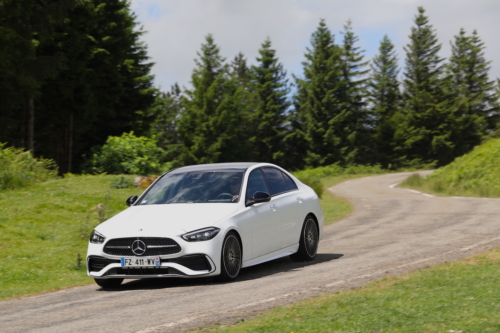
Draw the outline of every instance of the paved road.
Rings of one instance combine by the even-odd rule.
[[[138,280],[126,282],[118,291],[105,291],[94,285],[68,289],[58,292],[0,302],[0,332],[7,332],[138,332],[177,332],[221,322],[232,322],[255,315],[271,308],[325,292],[355,287],[383,277],[395,275],[468,256],[500,245],[500,199],[450,198],[436,197],[399,188],[393,185],[407,178],[408,172],[347,181],[330,189],[335,194],[349,199],[355,205],[355,211],[350,217],[325,228],[317,259],[311,263],[294,263],[286,258],[242,270],[240,278],[236,282],[224,284],[211,283],[203,280]]]

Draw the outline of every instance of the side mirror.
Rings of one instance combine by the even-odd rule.
[[[138,197],[137,195],[134,195],[130,197],[126,200],[126,204],[129,206],[133,205],[133,204],[137,201]]]
[[[269,193],[257,191],[258,192],[255,192],[252,198],[253,199],[248,200],[246,204],[246,206],[250,206],[256,203],[268,202],[271,200],[271,196]]]

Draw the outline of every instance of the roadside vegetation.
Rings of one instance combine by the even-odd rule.
[[[424,178],[416,174],[411,176],[400,185],[403,187],[408,187],[439,195],[461,196],[482,197],[500,197],[500,139],[494,139],[476,147],[473,151],[456,159],[450,164],[437,170],[432,174]]]
[[[63,179],[54,179],[32,185],[26,189],[0,191],[0,225],[0,299],[8,298],[58,289],[70,286],[87,284],[92,281],[85,274],[85,259],[89,235],[96,225],[125,208],[125,200],[129,195],[139,194],[141,190],[134,188],[113,189],[109,186],[116,180],[117,176],[102,175],[98,176],[76,176],[68,175]]]
[[[14,189],[28,186],[38,181],[43,181],[55,177],[57,173],[57,169],[54,162],[50,160],[33,158],[31,152],[11,147],[5,147],[5,144],[0,143],[0,191],[6,189]]]
[[[233,326],[219,326],[205,329],[200,332],[225,332],[229,333],[244,332],[384,332],[412,333],[417,332],[500,332],[500,318],[498,314],[500,303],[496,279],[500,271],[500,248],[487,253],[397,277],[384,279],[356,289],[331,293],[305,300],[289,306],[281,307],[250,320]]]

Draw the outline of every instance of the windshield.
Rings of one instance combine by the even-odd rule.
[[[203,171],[199,172],[195,172],[168,174],[161,178],[147,193],[145,197],[141,200],[140,205],[181,203],[237,203],[239,198],[242,180],[243,172],[226,172]]]

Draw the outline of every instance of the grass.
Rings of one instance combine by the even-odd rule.
[[[477,185],[473,187],[466,187],[449,185],[446,181],[441,180],[440,177],[434,177],[428,176],[424,178],[417,174],[413,174],[398,186],[402,187],[414,189],[440,196],[449,196],[472,197],[495,198],[500,198],[500,190],[494,187],[484,184]]]
[[[471,152],[463,156],[458,158],[450,164],[437,170],[431,175],[427,176],[425,179],[416,174],[409,177],[401,186],[413,188],[439,195],[463,196],[478,197],[489,197],[500,198],[500,139],[496,139],[488,141],[477,147]]]
[[[52,180],[36,184],[24,189],[4,191],[0,193],[0,299],[4,299],[72,286],[88,284],[92,281],[86,276],[85,261],[89,234],[95,226],[105,219],[126,208],[125,201],[128,196],[141,193],[139,189],[111,189],[110,184],[117,176],[82,176],[69,178]]]
[[[454,332],[458,333],[485,332],[500,332],[500,296],[497,283],[500,272],[500,249],[496,249],[482,255],[393,278],[388,278],[357,289],[327,294],[287,306],[281,307],[243,323],[232,326],[220,326],[208,328],[201,331],[234,333],[239,332],[366,332]]]

